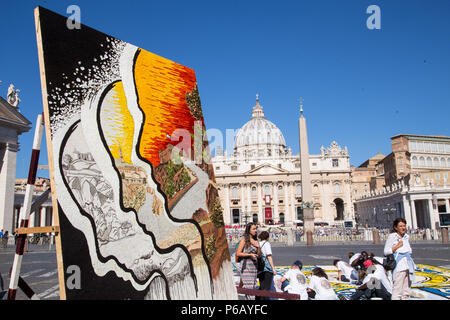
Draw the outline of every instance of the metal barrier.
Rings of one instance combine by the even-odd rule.
[[[360,241],[373,242],[373,229],[369,228],[359,228],[359,234],[337,234],[339,233],[331,234],[322,234],[313,233],[313,242],[317,243],[334,242],[350,242],[355,241],[362,242]],[[440,231],[436,230],[426,229],[419,232],[408,232],[411,243],[429,240],[441,240],[442,236]],[[273,243],[287,243],[288,240],[288,236],[283,234],[276,234],[275,236],[271,236],[269,241]],[[294,241],[298,243],[306,243],[306,235],[294,232]],[[387,230],[379,230],[380,242],[385,242],[390,232]],[[235,246],[241,238],[237,236],[229,237],[228,238],[230,245]]]

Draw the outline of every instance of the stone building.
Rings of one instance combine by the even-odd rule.
[[[355,213],[361,223],[381,227],[389,227],[397,216],[405,218],[409,227],[437,229],[439,228],[439,213],[450,213],[450,183],[448,179],[450,170],[450,137],[440,136],[410,135],[400,134],[391,138],[392,144],[392,152],[376,164],[376,177],[384,176],[383,186],[379,187],[361,195],[355,199]]]
[[[308,154],[311,184],[306,186],[302,186],[300,154],[292,154],[292,149],[288,148],[281,130],[273,123],[266,118],[258,97],[252,110],[251,119],[238,130],[234,143],[234,150],[232,154],[217,152],[212,159],[216,180],[219,187],[219,191],[225,224],[230,225],[242,224],[252,221],[267,224],[279,224],[292,225],[292,223],[303,221],[302,196],[302,187],[308,187],[312,189],[312,197],[314,209],[314,223],[343,224],[343,220],[353,220],[351,197],[351,173],[347,148],[342,149],[334,140],[328,148],[322,146],[319,154]]]
[[[377,171],[377,163],[386,157],[382,153],[378,153],[357,167],[351,166],[352,176],[352,197],[355,198],[363,194],[368,192],[373,189],[377,189],[377,185],[380,185],[377,179],[380,175]],[[384,178],[382,182],[384,183]]]
[[[16,159],[19,148],[19,143],[18,139],[19,135],[30,130],[30,126],[31,122],[20,113],[17,107],[19,100],[14,90],[8,90],[8,101],[0,97],[0,229],[7,230],[12,233],[13,224],[14,198],[14,190],[16,171]]]
[[[33,227],[50,226],[54,225],[54,218],[51,197],[51,193],[46,200],[38,206],[34,212],[30,212],[29,227]],[[19,225],[19,221],[20,211],[23,206],[24,199],[25,195],[27,179],[16,179],[15,182],[14,192],[15,190],[14,199],[14,210],[12,215],[12,219],[13,227],[15,227],[10,230],[14,231]],[[33,196],[33,202],[44,193],[43,192],[50,188],[50,180],[47,178],[38,177],[35,182]]]

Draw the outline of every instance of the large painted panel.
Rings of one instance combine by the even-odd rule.
[[[191,138],[205,130],[196,78],[193,70],[83,25],[78,29],[68,29],[64,17],[40,7],[35,11],[42,80],[44,108],[52,185],[61,230],[60,245],[58,250],[61,296],[70,299],[237,299],[219,199],[212,166],[207,163],[207,157],[194,158],[196,145]],[[209,154],[207,142],[200,140],[201,154]],[[82,278],[78,284],[73,278],[77,270]]]

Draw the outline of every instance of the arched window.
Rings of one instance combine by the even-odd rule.
[[[314,184],[313,188],[313,192],[316,193],[320,192],[319,191],[318,185],[316,184]]]
[[[441,167],[445,168],[446,167],[446,163],[445,158],[441,158]]]
[[[252,197],[256,197],[257,195],[257,191],[256,187],[252,187]]]
[[[264,188],[265,192],[265,195],[270,195],[271,194],[270,190],[270,186],[268,185],[267,184]]]
[[[282,186],[278,186],[278,195],[281,196],[283,195],[283,187]]]
[[[257,214],[253,214],[253,223],[255,223],[255,225],[258,221],[258,215]]]
[[[337,183],[335,183],[334,186],[334,193],[340,193],[340,185]]]
[[[416,156],[413,156],[412,159],[412,166],[417,167],[418,165],[418,160]]]
[[[433,166],[435,167],[439,167],[439,160],[436,156],[433,160]]]
[[[447,167],[450,167],[450,158],[448,158],[447,161]]]
[[[237,187],[233,187],[232,190],[232,198],[237,198],[239,197],[238,193],[238,189]]]
[[[425,159],[422,155],[419,159],[419,166],[425,166]]]
[[[426,166],[428,167],[432,167],[432,161],[431,157],[427,157],[426,162]]]
[[[296,193],[297,195],[301,195],[302,193],[302,188],[300,184],[297,184],[296,189]]]

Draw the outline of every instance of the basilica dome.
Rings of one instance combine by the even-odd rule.
[[[259,99],[257,96],[256,104],[253,108],[251,118],[237,133],[234,145],[234,152],[236,156],[253,157],[266,157],[282,155],[286,153],[286,145],[285,140],[281,131],[275,124],[265,118],[264,112],[262,107],[259,103]]]

